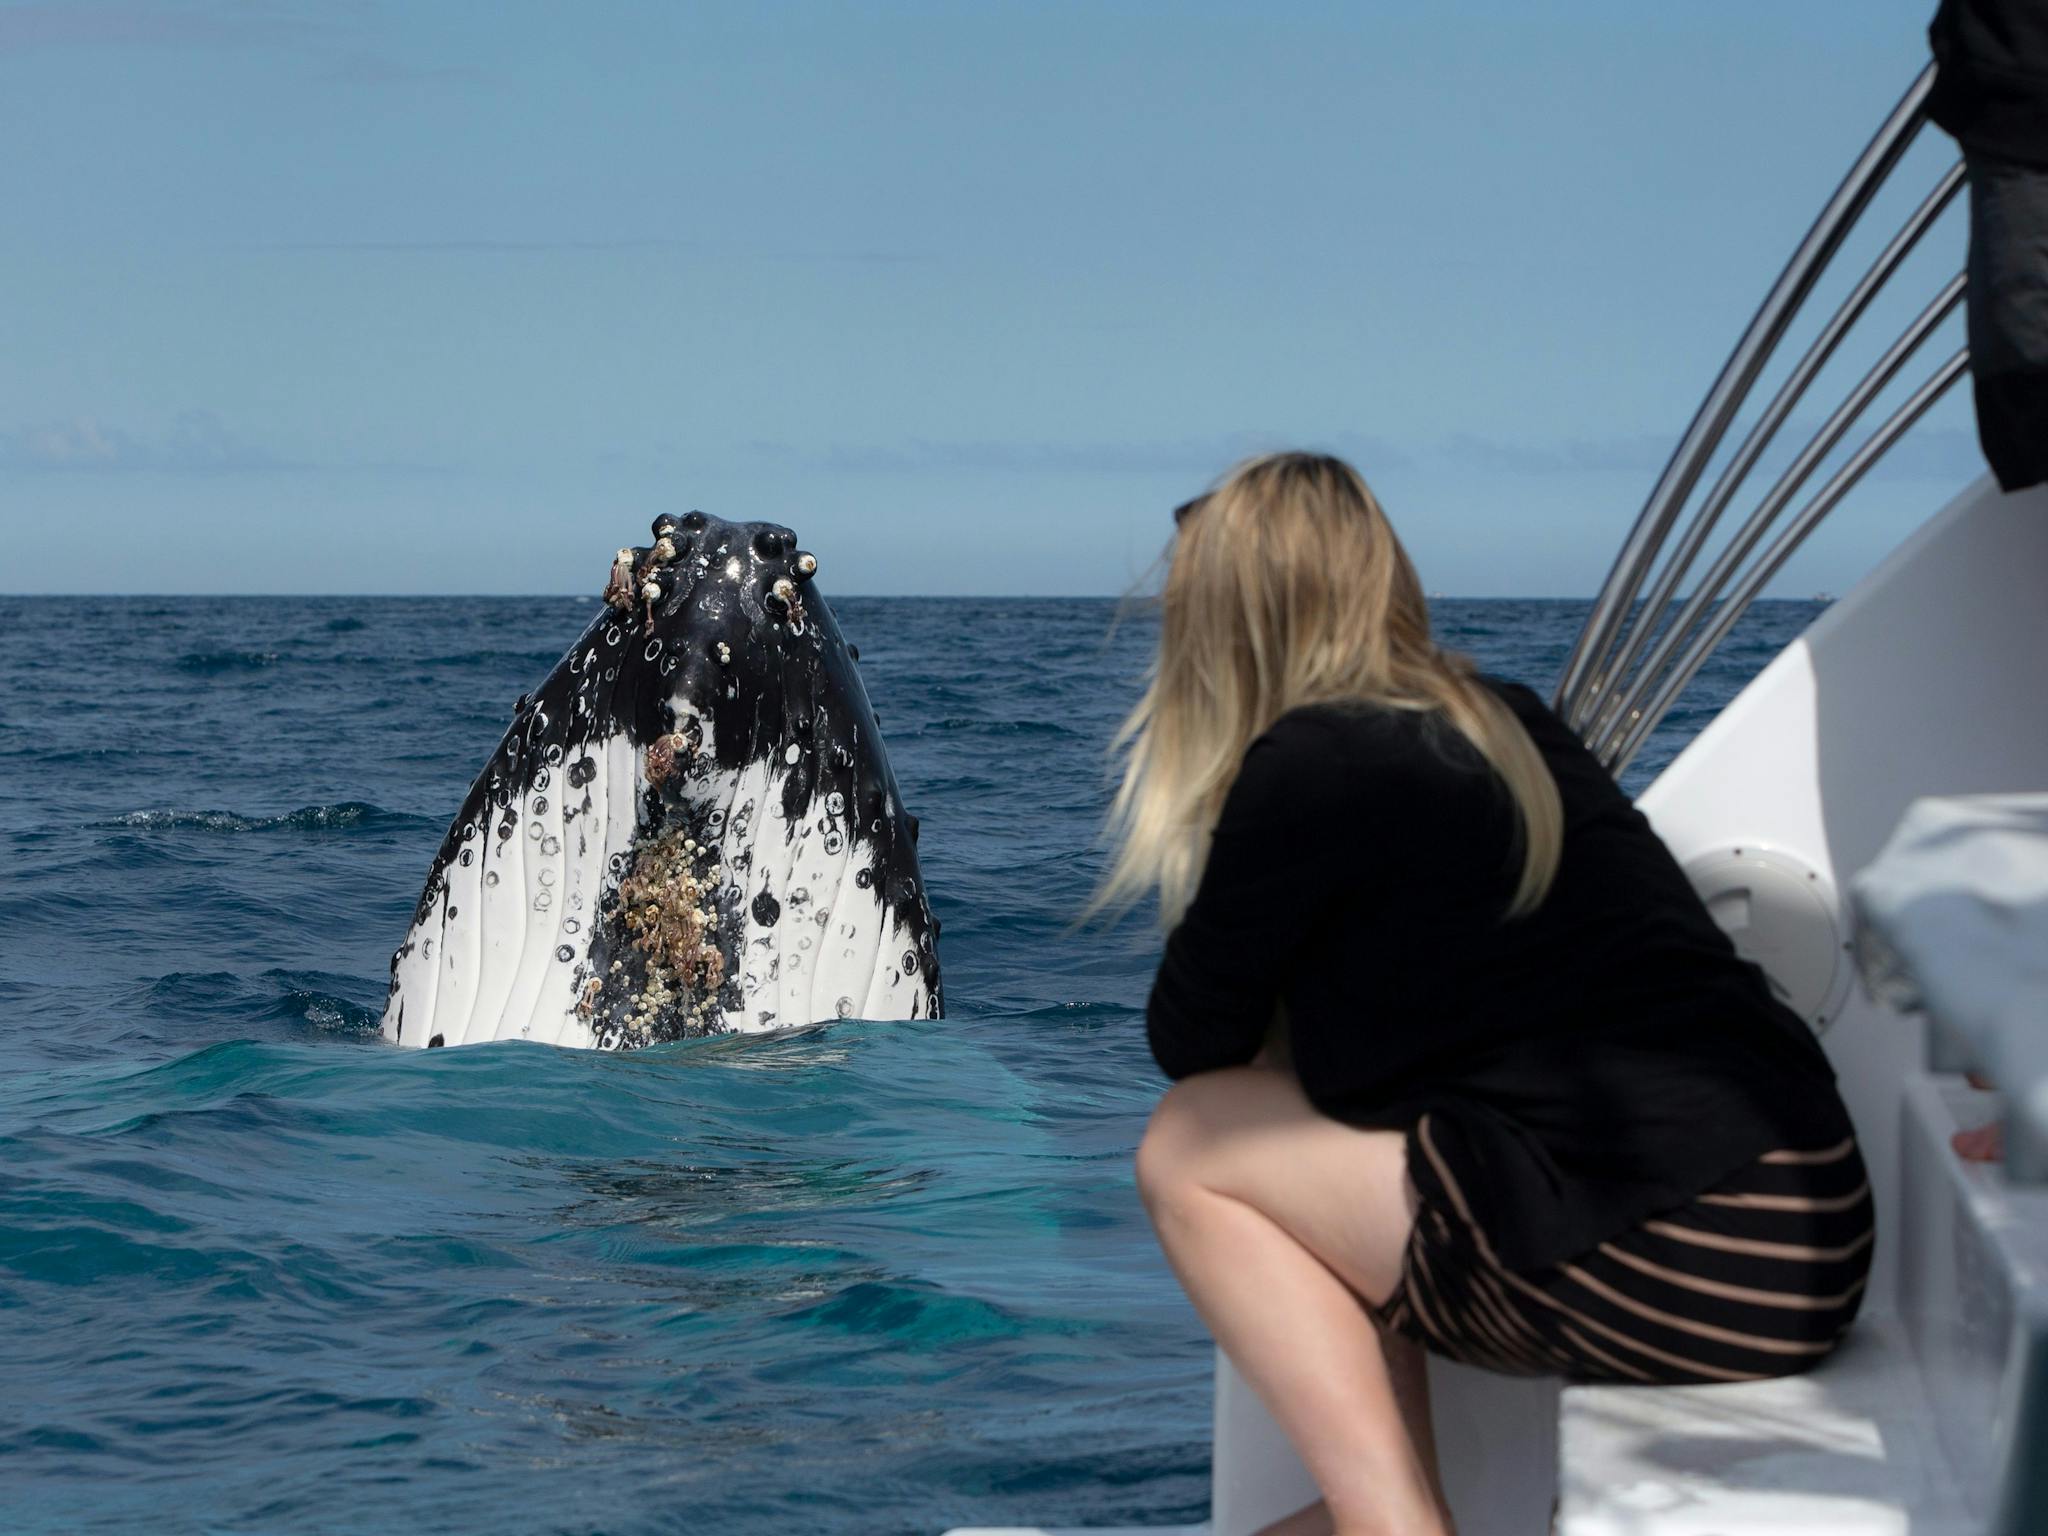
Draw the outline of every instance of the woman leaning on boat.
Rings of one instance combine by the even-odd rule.
[[[1219,1343],[1288,1433],[1325,1498],[1282,1525],[1289,1531],[1448,1533],[1427,1411],[1423,1350],[1499,1371],[1605,1382],[1719,1382],[1806,1371],[1833,1349],[1855,1315],[1872,1255],[1872,1205],[1853,1131],[1819,1046],[1715,925],[1649,826],[1569,730],[1525,687],[1480,674],[1433,643],[1422,586],[1379,506],[1354,469],[1324,455],[1282,454],[1251,461],[1178,513],[1154,676],[1125,733],[1126,772],[1113,819],[1121,847],[1102,899],[1113,905],[1156,891],[1171,931],[1147,1012],[1152,1051],[1173,1080],[1138,1149],[1138,1183],[1170,1263]]]

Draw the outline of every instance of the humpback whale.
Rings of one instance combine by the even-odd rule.
[[[433,860],[409,930],[393,957],[382,1035],[403,1046],[428,1047],[513,1038],[615,1050],[716,1033],[765,1030],[840,1018],[939,1018],[943,1011],[937,936],[916,854],[917,821],[906,813],[850,648],[813,581],[819,563],[779,524],[733,523],[695,511],[654,520],[652,545],[619,550],[604,593],[605,608],[533,693],[519,698],[509,730],[468,791]]]

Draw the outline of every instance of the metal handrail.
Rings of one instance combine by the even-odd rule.
[[[1606,760],[1615,721],[1636,708],[1706,610],[1720,600],[1724,587],[1805,482],[1913,355],[1964,300],[1967,276],[1959,272],[1931,301],[1842,402],[1783,473],[1730,543],[1722,550],[1676,618],[1664,630],[1656,648],[1631,680],[1617,677],[1612,706],[1601,714],[1599,731],[1586,734]],[[1627,727],[1633,737],[1640,713]]]
[[[1899,101],[1852,167],[1790,259],[1723,368],[1658,481],[1621,550],[1566,665],[1556,700],[1562,714],[1575,727],[1583,724],[1585,699],[1605,688],[1609,674],[1593,670],[1610,649],[1623,618],[1634,603],[1658,549],[1749,389],[1833,254],[1922,127],[1936,72],[1930,63]]]
[[[1961,347],[1888,418],[1793,519],[1717,610],[1712,623],[1688,647],[1645,708],[1638,713],[1620,743],[1602,757],[1613,773],[1624,767],[1741,616],[1796,549],[1851,488],[1934,403],[1969,372],[1969,351]]]
[[[1671,532],[1737,414],[1830,261],[1922,128],[1934,71],[1930,66],[1901,98],[1833,194],[1746,329],[1637,517],[1570,655],[1556,698],[1557,708],[1614,774],[1622,771],[1724,636],[1809,533],[1907,429],[1968,370],[1967,348],[1941,367],[1842,466],[1746,571],[1742,569],[1812,474],[1965,297],[1965,277],[1959,273],[1936,295],[1817,430],[1672,614],[1680,590],[1726,510],[1819,372],[1963,186],[1966,171],[1959,161],[1939,179],[1844,298],[1743,439],[1659,569]]]
[[[1890,278],[1965,184],[1965,166],[1959,161],[1945,175],[1871,265],[1800,360],[1737,451],[1689,525],[1685,537],[1666,564],[1643,607],[1650,617],[1664,614],[1723,513],[1810,384]],[[1625,649],[1604,671],[1610,679],[1628,676],[1655,630],[1654,623],[1638,623],[1631,632]],[[1620,712],[1624,700],[1615,692],[1608,708],[1583,731],[1590,740],[1605,735]],[[1654,671],[1662,660],[1651,660],[1643,670]],[[1679,620],[1671,628],[1689,627],[1688,621]],[[1719,584],[1706,577],[1701,587]]]

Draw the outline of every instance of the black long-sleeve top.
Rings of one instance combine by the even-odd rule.
[[[1148,1035],[1158,1065],[1172,1078],[1251,1061],[1284,1002],[1296,1072],[1321,1111],[1357,1125],[1409,1127],[1427,1111],[1436,1143],[1504,1264],[1533,1268],[1585,1251],[1651,1213],[1680,1203],[1770,1149],[1832,1145],[1849,1127],[1820,1046],[1714,923],[1663,843],[1577,738],[1527,688],[1485,679],[1529,730],[1559,786],[1566,824],[1561,862],[1551,893],[1532,915],[1503,919],[1521,866],[1507,786],[1441,717],[1359,704],[1297,709],[1252,743],[1222,809],[1198,892],[1169,939],[1148,1007]]]

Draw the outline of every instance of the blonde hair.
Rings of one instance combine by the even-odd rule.
[[[1554,779],[1528,732],[1464,658],[1439,649],[1431,638],[1426,598],[1414,569],[1369,487],[1349,464],[1325,455],[1280,452],[1239,464],[1205,497],[1183,509],[1161,597],[1159,650],[1143,696],[1114,739],[1124,770],[1108,824],[1116,855],[1090,910],[1123,909],[1156,887],[1163,924],[1177,923],[1197,887],[1217,817],[1249,744],[1285,713],[1300,706],[1351,701],[1439,716],[1474,746],[1504,782],[1515,804],[1521,872],[1505,915],[1519,918],[1540,906],[1556,874],[1563,838],[1563,811]]]

